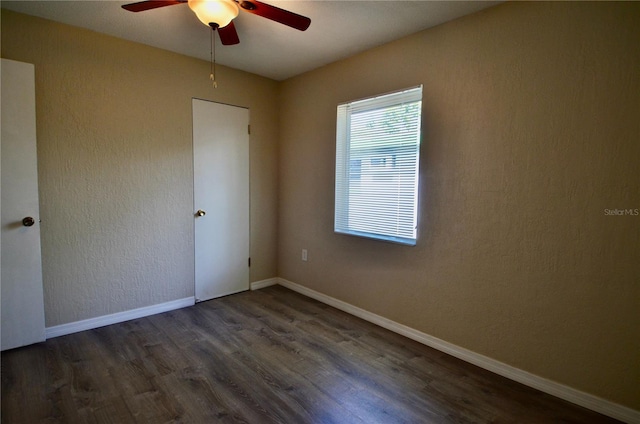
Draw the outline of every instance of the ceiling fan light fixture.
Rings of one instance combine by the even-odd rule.
[[[239,13],[238,5],[232,0],[188,0],[188,5],[202,23],[208,26],[213,23],[221,28],[227,26]]]

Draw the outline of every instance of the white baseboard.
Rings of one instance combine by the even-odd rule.
[[[45,332],[48,339],[96,328],[156,314],[195,305],[195,297],[189,297],[163,303],[121,312],[88,319],[55,326],[46,328]]]
[[[497,374],[567,401],[630,424],[640,424],[640,412],[564,385],[530,373],[421,332],[383,317],[282,278],[276,278],[278,284],[309,297],[397,333],[428,346]]]
[[[256,290],[264,288],[270,286],[278,284],[279,280],[277,277],[273,277],[275,278],[271,278],[250,283],[250,290]]]

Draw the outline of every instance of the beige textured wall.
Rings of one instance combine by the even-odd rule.
[[[2,10],[2,57],[35,64],[36,77],[39,186],[42,224],[42,251],[47,327],[173,300],[194,295],[193,209],[191,97],[208,99],[250,108],[251,122],[251,280],[255,281],[276,276],[277,212],[277,147],[278,127],[277,82],[220,66],[218,74],[219,87],[216,91],[209,85],[209,63],[84,30]]]
[[[282,277],[499,361],[638,410],[640,407],[640,216],[606,216],[604,209],[640,209],[640,3],[509,3],[460,19],[286,81],[281,88],[278,274]],[[410,247],[333,234],[335,131],[336,106],[340,102],[416,85],[424,84],[423,112],[424,132],[422,152],[418,246]],[[309,262],[300,261],[301,248],[308,248]]]

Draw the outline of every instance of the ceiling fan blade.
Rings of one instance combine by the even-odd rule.
[[[247,12],[261,16],[299,30],[304,31],[309,27],[311,20],[304,16],[255,0],[239,0],[240,7]]]
[[[240,42],[235,26],[232,20],[229,24],[224,27],[217,29],[220,37],[221,43],[224,45],[232,45],[237,44]]]
[[[139,12],[162,7],[178,4],[186,3],[188,0],[148,0],[134,3],[126,4],[121,7],[124,9],[133,12]]]

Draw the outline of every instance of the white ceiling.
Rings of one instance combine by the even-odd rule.
[[[217,63],[278,80],[283,80],[338,60],[417,32],[500,3],[500,1],[429,1],[423,0],[405,1],[355,0],[263,0],[265,2],[311,18],[311,25],[307,31],[301,32],[269,20],[242,11],[234,21],[241,43],[233,46],[217,45],[216,54]],[[210,29],[199,21],[185,3],[137,13],[125,11],[120,6],[134,1],[85,1],[41,1],[1,1],[3,8],[64,23],[206,60],[210,59]]]

